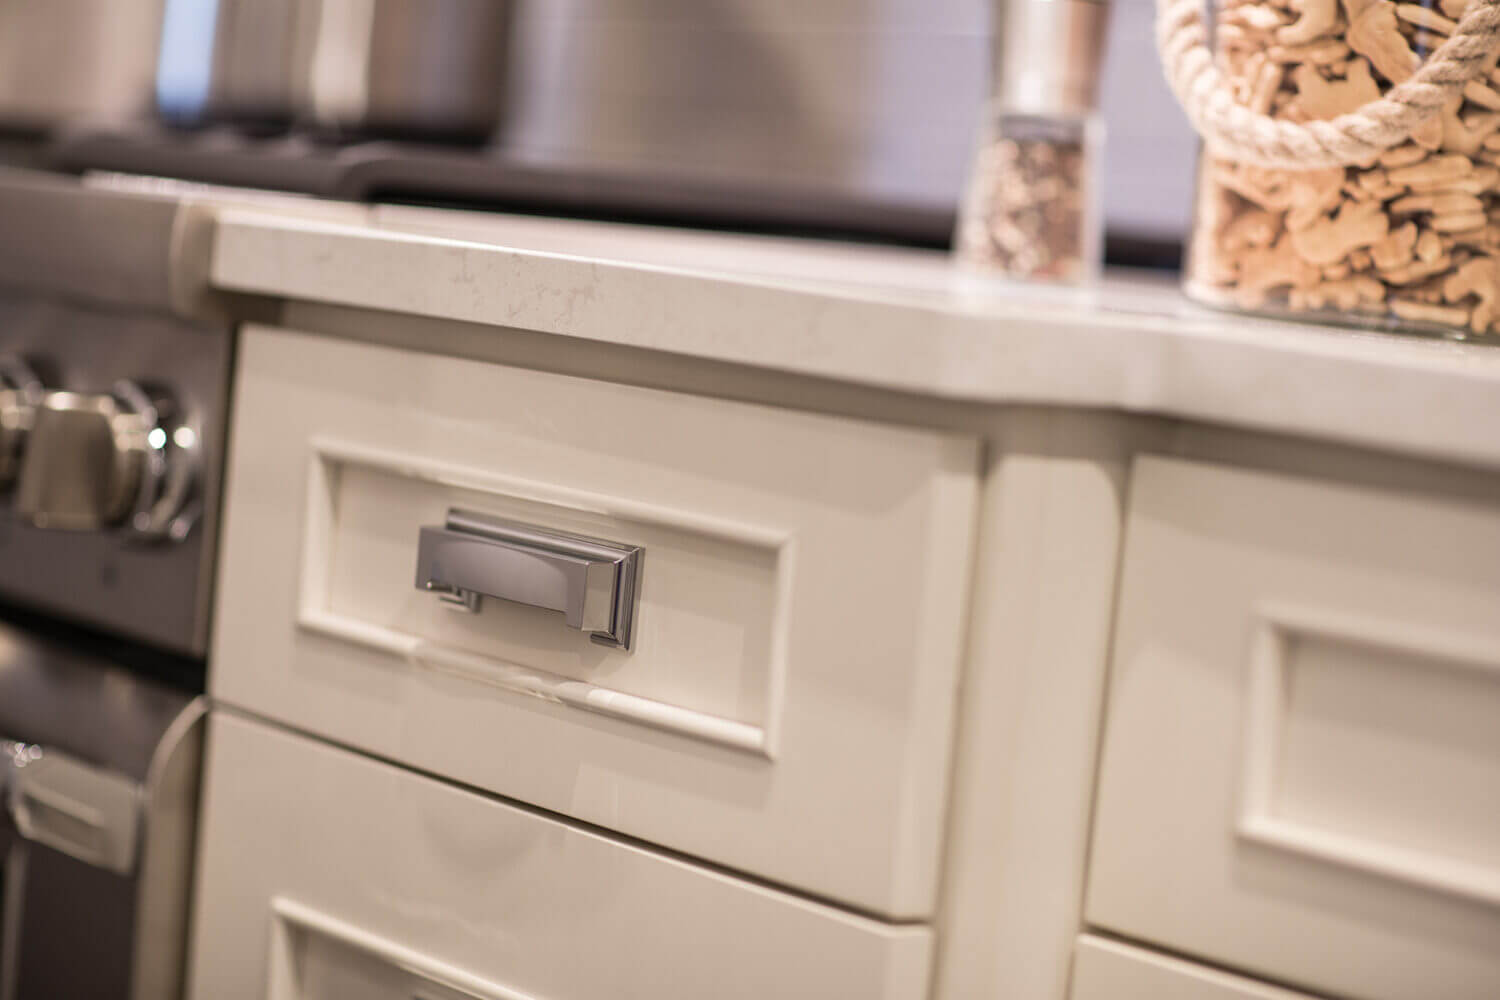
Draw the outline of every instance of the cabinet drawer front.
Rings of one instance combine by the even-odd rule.
[[[893,926],[755,886],[223,710],[210,722],[189,996],[201,1000],[331,1000],[354,996],[408,1000],[583,1000],[593,998],[853,996],[913,1000],[925,995],[931,937],[925,927]]]
[[[217,699],[376,754],[836,900],[897,917],[926,917],[932,910],[975,504],[978,444],[971,439],[596,382],[263,329],[242,336],[211,688]],[[527,603],[483,597],[472,615],[415,586],[420,533],[450,524],[450,515],[593,539],[640,553],[628,649],[602,644],[579,626],[613,605],[603,599],[569,617],[564,590],[469,572],[472,587],[548,595]],[[565,574],[570,556],[516,557],[516,562]]]
[[[1133,478],[1087,906],[1090,923],[1310,989],[1371,1000],[1476,998],[1500,995],[1500,672],[1500,506],[1144,457]]]
[[[1072,1000],[1315,1000],[1309,996],[1098,937],[1085,935],[1080,938],[1076,949],[1071,994]]]

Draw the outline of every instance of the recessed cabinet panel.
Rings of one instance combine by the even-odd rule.
[[[1332,636],[1309,628],[1284,632],[1279,660],[1257,665],[1252,682],[1274,687],[1274,702],[1250,721],[1255,758],[1245,763],[1263,769],[1264,792],[1245,804],[1245,822],[1294,839],[1300,831],[1364,848],[1375,871],[1431,886],[1442,892],[1500,906],[1500,644],[1466,658],[1459,650],[1445,651],[1438,636],[1428,646],[1374,641],[1384,623],[1369,622],[1364,634]]]
[[[1310,996],[1099,937],[1085,935],[1080,937],[1075,953],[1071,995],[1072,1000],[1316,1000]]]
[[[1086,914],[1091,924],[1314,991],[1369,1000],[1477,1000],[1500,995],[1500,615],[1500,504],[1296,478],[1150,457],[1137,460],[1133,477]]]
[[[211,689],[218,700],[390,759],[794,887],[895,917],[927,917],[933,906],[977,490],[978,442],[970,438],[630,387],[261,328],[242,332]],[[611,551],[638,551],[628,643],[608,643],[612,580],[568,556],[527,550],[527,532],[594,539]],[[458,544],[465,566],[424,565],[435,590],[417,584],[421,537],[454,542],[452,525],[516,524],[497,549]]]
[[[894,926],[748,883],[222,710],[210,722],[189,1000],[609,1000],[713,997],[727,1000],[843,996],[890,1000],[918,1000],[926,994],[932,935],[924,926]]]
[[[745,525],[706,525],[662,511],[600,512],[609,505],[561,495],[546,499],[546,484],[509,481],[406,459],[394,464],[326,442],[316,445],[298,622],[307,633],[346,636],[430,668],[462,672],[477,683],[567,697],[588,691],[601,703],[617,692],[660,707],[661,717],[642,717],[639,722],[766,755],[772,682],[785,671],[783,624],[790,589],[782,584],[790,563],[789,538],[768,528]],[[568,627],[561,612],[506,600],[484,598],[474,614],[413,586],[419,539],[412,525],[441,526],[451,510],[483,513],[510,522],[604,539],[642,548],[642,594],[632,611],[639,623],[628,650],[599,644],[583,629]],[[698,726],[672,729],[673,709]]]

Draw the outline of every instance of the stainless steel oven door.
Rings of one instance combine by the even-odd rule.
[[[14,834],[7,817],[0,812],[0,1000],[13,996],[15,991],[14,976],[19,950],[19,913],[22,902],[20,891],[24,862],[24,845]],[[0,771],[0,796],[5,795],[4,778],[9,776]]]
[[[0,917],[0,1000],[84,997],[127,1000],[180,996],[201,738],[202,698],[164,686],[68,643],[0,623],[0,848],[4,862]]]
[[[90,766],[66,753],[22,742],[0,739],[7,777],[5,823],[10,844],[6,866],[7,902],[3,1000],[28,1000],[32,997],[123,996],[131,978],[137,835],[140,825],[140,786],[129,777]]]

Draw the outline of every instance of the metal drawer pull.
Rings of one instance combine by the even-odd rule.
[[[459,510],[449,510],[444,527],[425,526],[420,529],[415,587],[440,594],[443,601],[474,613],[486,596],[561,612],[570,627],[589,632],[594,642],[626,649],[630,647],[642,549]]]

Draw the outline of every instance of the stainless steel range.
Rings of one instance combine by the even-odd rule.
[[[0,171],[0,793],[0,857],[4,861],[0,920],[0,1000],[82,997],[156,998],[180,996],[203,713],[203,671],[232,342],[229,328],[203,308],[200,296],[208,222],[174,201],[113,195],[44,176]]]

